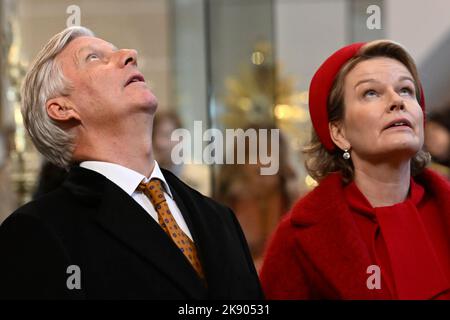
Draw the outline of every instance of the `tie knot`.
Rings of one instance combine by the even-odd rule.
[[[155,207],[162,202],[165,201],[164,192],[161,181],[158,179],[151,179],[148,183],[141,182],[139,185],[137,189],[147,195],[152,203]]]

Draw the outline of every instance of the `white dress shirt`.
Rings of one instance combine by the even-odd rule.
[[[192,236],[184,219],[177,205],[174,200],[168,184],[165,179],[156,160],[155,161],[153,170],[149,178],[133,170],[117,164],[107,162],[95,161],[85,161],[80,163],[80,167],[92,170],[101,174],[114,183],[127,193],[130,196],[159,224],[158,215],[154,207],[148,197],[143,193],[135,190],[143,179],[145,183],[156,177],[161,180],[164,191],[164,195],[170,210],[174,218],[178,225],[189,238],[193,240]]]

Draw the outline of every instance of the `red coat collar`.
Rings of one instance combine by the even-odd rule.
[[[374,209],[367,199],[362,193],[353,181],[349,185],[345,186],[344,191],[347,200],[350,207],[353,209],[375,221],[376,217],[374,211]],[[424,194],[424,188],[419,184],[415,182],[412,177],[410,180],[410,187],[407,199],[411,201],[416,206],[420,203],[423,198]]]
[[[343,299],[386,299],[391,297],[385,290],[368,290],[366,282],[369,275],[366,271],[368,266],[372,264],[367,247],[361,237],[345,200],[344,188],[342,182],[341,175],[337,173],[332,173],[325,179],[311,192],[302,199],[294,206],[290,219],[292,225],[296,226],[295,236],[301,248],[314,266],[330,283]],[[427,193],[434,197],[446,214],[447,227],[450,231],[450,200],[448,196],[450,189],[449,183],[438,175],[429,170],[425,170],[422,174],[414,179],[423,186]]]

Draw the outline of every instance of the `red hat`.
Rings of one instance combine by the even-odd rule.
[[[367,43],[354,43],[340,49],[334,53],[321,65],[312,78],[309,90],[309,106],[310,114],[313,126],[323,146],[329,151],[333,151],[335,147],[329,132],[327,105],[329,94],[336,76],[344,64],[357,54],[361,47]],[[420,91],[420,104],[424,112],[425,110],[425,102],[421,85],[419,83]]]

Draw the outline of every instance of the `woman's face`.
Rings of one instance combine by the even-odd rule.
[[[345,76],[344,91],[344,98],[345,110],[341,130],[342,143],[348,143],[347,146],[338,145],[343,149],[351,146],[351,154],[353,159],[357,158],[372,161],[400,160],[411,159],[422,147],[424,138],[423,129],[423,115],[422,110],[416,98],[415,85],[413,77],[406,67],[398,61],[390,58],[381,57],[370,59],[359,63]]]

